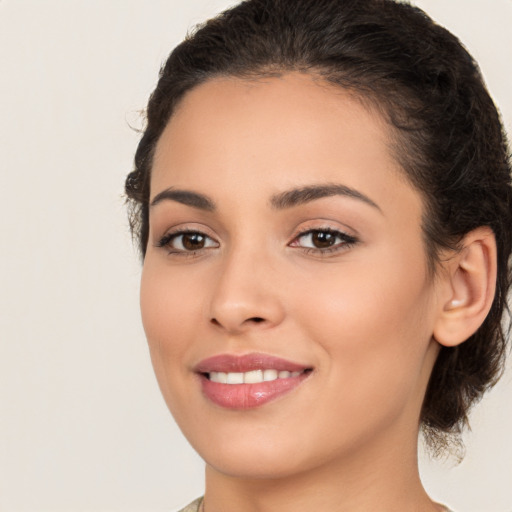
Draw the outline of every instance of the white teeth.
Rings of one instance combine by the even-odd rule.
[[[244,374],[242,373],[227,373],[227,379],[226,383],[229,384],[240,384],[244,383]]]
[[[268,369],[263,371],[263,381],[272,381],[277,379],[278,377],[278,371],[273,369]]]
[[[300,376],[302,372],[298,371],[293,372],[287,371],[280,371],[273,369],[268,369],[264,370],[255,370],[242,373],[240,372],[232,372],[228,373],[224,372],[209,372],[209,378],[212,382],[228,384],[253,384],[276,380],[278,378],[283,379]]]
[[[225,383],[227,382],[227,373],[223,372],[211,372],[210,375],[210,380],[214,382]]]
[[[262,370],[253,370],[255,371],[250,371],[245,373],[244,376],[244,383],[248,384],[255,383],[259,383],[263,382],[263,374]]]

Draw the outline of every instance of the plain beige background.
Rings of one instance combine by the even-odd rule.
[[[143,109],[157,78],[158,68],[172,47],[181,40],[188,28],[234,2],[223,0],[0,0],[0,232],[2,243],[0,273],[0,511],[172,511],[202,493],[202,463],[183,439],[165,408],[152,373],[138,311],[139,264],[128,233],[122,195],[124,175],[130,170],[138,136],[129,126],[140,126],[139,110]],[[467,456],[462,464],[421,462],[425,486],[435,498],[452,506],[458,512],[512,512],[512,372],[510,368],[500,384],[473,413],[473,433],[466,436]],[[420,0],[416,2],[460,37],[480,63],[492,93],[512,134],[512,0]]]

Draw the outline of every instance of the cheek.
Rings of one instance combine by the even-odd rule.
[[[168,402],[170,398],[167,390],[179,385],[187,374],[189,369],[186,364],[190,344],[186,342],[192,338],[195,327],[197,323],[199,303],[197,295],[194,291],[194,287],[180,282],[180,277],[172,275],[167,269],[154,265],[148,260],[143,267],[140,296],[142,320],[156,376],[165,398]]]
[[[310,300],[303,300],[299,306],[302,311],[295,317],[300,318],[311,339],[315,339],[327,356],[323,360],[338,383],[338,389],[350,389],[343,399],[353,404],[355,409],[362,404],[386,405],[390,407],[403,405],[411,392],[421,392],[423,384],[421,380],[422,368],[431,337],[432,325],[431,309],[429,305],[431,290],[423,265],[422,252],[418,254],[380,254],[378,260],[372,261],[363,260],[348,262],[345,268],[340,267],[326,275],[317,273],[314,278],[303,280],[302,284],[308,282]],[[306,296],[297,291],[296,296]]]
[[[140,297],[142,320],[150,347],[157,342],[170,348],[175,347],[178,351],[179,347],[180,333],[191,324],[186,319],[192,315],[198,318],[198,312],[200,308],[200,302],[196,289],[197,283],[193,276],[189,275],[185,272],[173,272],[163,264],[146,260],[142,273]]]

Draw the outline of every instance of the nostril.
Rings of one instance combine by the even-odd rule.
[[[218,328],[226,329],[229,331],[242,331],[246,328],[250,328],[251,324],[253,326],[266,323],[266,319],[262,317],[248,317],[244,319],[232,318],[218,319],[213,316],[210,320],[210,324]]]

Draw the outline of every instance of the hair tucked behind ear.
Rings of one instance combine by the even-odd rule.
[[[161,70],[159,82],[148,103],[146,127],[135,156],[135,168],[126,179],[126,193],[129,199],[130,223],[144,256],[148,238],[148,207],[152,158],[155,145],[178,104],[186,93],[201,83],[218,76],[252,77],[274,75],[292,71],[314,74],[330,83],[351,91],[383,112],[395,133],[393,150],[411,184],[423,194],[425,206],[423,229],[428,262],[433,274],[438,264],[440,248],[454,248],[465,234],[480,226],[489,226],[495,234],[498,247],[498,271],[496,295],[490,312],[480,329],[464,343],[454,348],[442,348],[432,374],[421,414],[421,422],[430,447],[441,449],[468,424],[468,410],[496,382],[503,368],[507,334],[502,324],[510,281],[509,259],[512,245],[512,195],[509,152],[498,113],[487,91],[475,62],[456,38],[418,9],[407,4],[388,0],[247,0],[202,25],[174,50]]]

